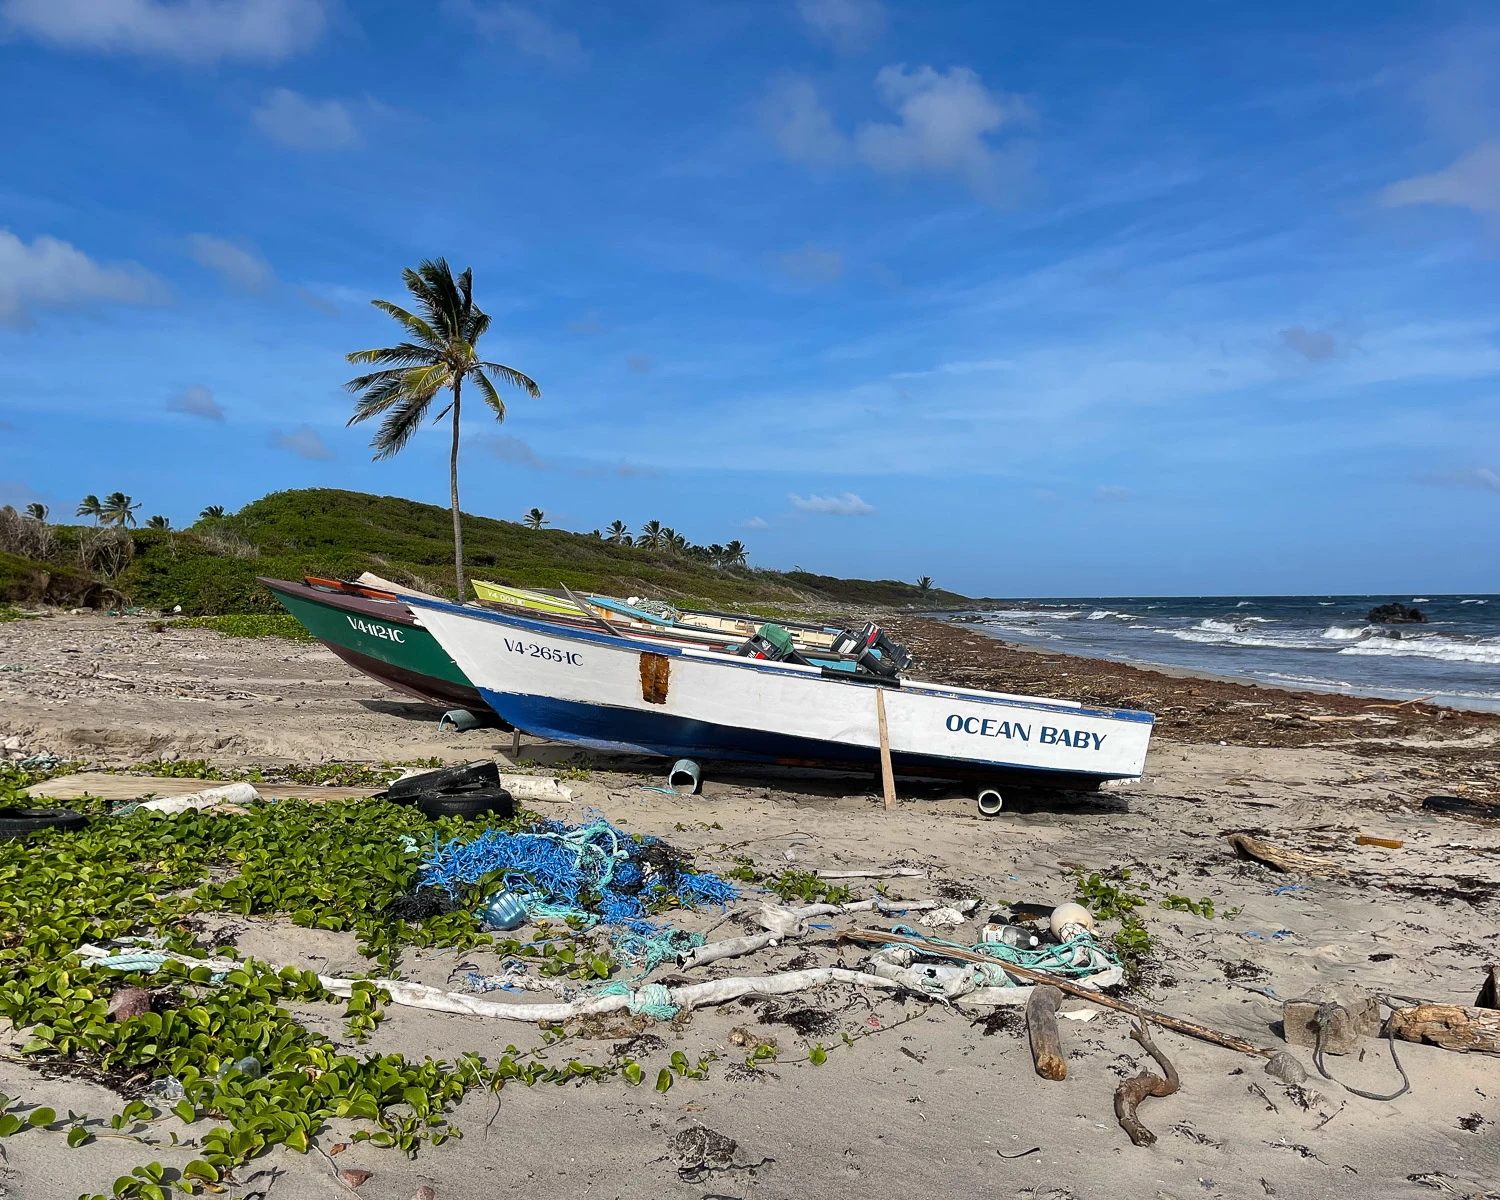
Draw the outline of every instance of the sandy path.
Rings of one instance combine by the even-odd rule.
[[[1264,1074],[1260,1062],[1163,1032],[1156,1039],[1183,1075],[1182,1092],[1141,1109],[1159,1144],[1134,1148],[1113,1121],[1112,1090],[1142,1062],[1122,1017],[1064,1025],[1070,1077],[1059,1084],[1038,1079],[1012,1019],[976,1024],[959,1012],[833,991],[816,999],[828,1031],[805,1038],[776,1017],[796,1004],[704,1010],[642,1055],[649,1081],[673,1050],[719,1053],[706,1081],[679,1081],[666,1096],[622,1084],[508,1089],[486,1136],[494,1101],[474,1097],[457,1114],[467,1137],[409,1161],[357,1145],[338,1161],[375,1170],[360,1196],[405,1200],[425,1181],[441,1196],[820,1197],[1328,1197],[1478,1195],[1500,1178],[1500,1064],[1424,1046],[1401,1045],[1414,1092],[1392,1104],[1360,1099],[1315,1076],[1302,1100]],[[714,771],[703,796],[686,802],[639,789],[640,775],[594,769],[571,806],[548,806],[576,820],[593,805],[630,830],[660,834],[715,867],[747,853],[764,869],[909,864],[930,874],[892,886],[895,895],[924,896],[947,879],[982,892],[987,905],[1068,898],[1072,863],[1090,870],[1126,865],[1152,886],[1143,916],[1157,946],[1143,1001],[1271,1045],[1280,1007],[1244,983],[1293,997],[1319,981],[1344,981],[1451,1002],[1471,1002],[1485,964],[1500,961],[1500,824],[1424,814],[1419,803],[1446,766],[1435,748],[1354,737],[1343,727],[1318,744],[1255,746],[1157,738],[1143,783],[1074,803],[1015,807],[986,822],[965,798],[908,798],[885,814],[868,779]],[[225,762],[480,756],[493,752],[498,736],[485,731],[436,738],[435,712],[381,694],[324,651],[182,630],[159,635],[121,621],[62,618],[0,626],[0,663],[24,666],[0,675],[0,735],[21,734],[27,746],[115,761],[173,752]],[[0,1186],[19,1196],[74,1196],[143,1159],[140,1146],[103,1142],[75,1152],[30,1133],[7,1140]],[[441,1056],[537,1044],[534,1027],[393,1008],[370,1047]],[[241,951],[330,970],[364,969],[349,937],[236,918]],[[1239,828],[1336,858],[1352,875],[1340,880],[1291,879],[1234,856],[1223,835]],[[46,1079],[0,1060],[0,1092],[97,1115],[118,1111],[119,1099],[83,1083]],[[747,1073],[729,1032],[738,1025],[778,1041],[784,1057],[910,1016],[910,1023],[830,1053],[827,1065],[787,1064]],[[736,1139],[738,1168],[693,1181],[679,1177],[667,1139],[696,1122]],[[255,1166],[282,1168],[274,1199],[347,1195],[322,1158],[277,1152]],[[1334,1073],[1372,1091],[1396,1086],[1384,1043],[1367,1042],[1364,1057],[1329,1058]],[[859,960],[853,948],[789,944],[722,967],[722,974],[770,971],[807,952],[823,963]],[[441,952],[404,960],[409,978],[445,984],[461,957]],[[1206,919],[1156,906],[1168,892],[1210,897],[1231,919]],[[628,1031],[601,1041],[574,1040],[552,1054],[601,1062]],[[1358,832],[1402,839],[1400,851],[1354,845]],[[342,1024],[323,1011],[307,1019],[337,1039]],[[465,958],[494,971],[493,955],[478,950]],[[320,1142],[346,1141],[349,1128],[334,1128]]]

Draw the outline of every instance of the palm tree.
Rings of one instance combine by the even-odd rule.
[[[530,529],[537,530],[550,523],[545,516],[544,511],[537,507],[532,507],[523,518],[523,524]]]
[[[933,590],[934,582],[930,576],[923,575],[916,582],[916,586],[920,594],[925,596]]]
[[[354,352],[346,356],[350,363],[385,364],[384,368],[348,381],[346,388],[360,396],[349,426],[381,413],[385,416],[371,444],[377,460],[397,454],[416,432],[440,390],[450,390],[452,399],[433,420],[452,414],[450,489],[457,588],[460,599],[467,594],[458,485],[458,465],[462,385],[471,382],[499,422],[504,420],[505,406],[491,378],[519,388],[535,399],[541,395],[538,384],[517,369],[478,358],[476,345],[492,320],[472,302],[472,270],[465,270],[455,279],[446,260],[440,257],[403,271],[402,279],[415,301],[416,314],[385,300],[372,300],[371,304],[400,322],[410,339],[391,347]]]
[[[28,517],[38,522],[45,524],[48,518],[49,510],[48,506],[40,503],[33,502],[26,505],[25,512]]]
[[[171,523],[169,519],[161,515],[154,515],[148,519],[146,526],[148,529],[161,530],[171,530]]]
[[[121,526],[137,524],[135,510],[142,506],[139,502],[133,502],[131,497],[118,490],[106,497],[102,503],[100,516],[106,524]]]
[[[85,496],[78,506],[74,515],[92,517],[96,526],[103,514],[103,507],[97,495],[90,494]]]
[[[736,539],[728,543],[724,548],[719,561],[724,567],[745,567],[747,560],[747,549],[740,540]]]
[[[204,508],[200,513],[200,520],[216,520],[223,519],[226,515],[226,509],[221,505],[212,505]]]
[[[725,551],[725,547],[718,543],[714,543],[706,548],[706,554],[709,560],[715,565],[721,565]]]
[[[655,549],[660,548],[661,544],[660,540],[663,530],[661,523],[655,519],[644,524],[640,532],[635,539],[636,546],[648,549]]]
[[[605,532],[606,539],[615,545],[632,546],[632,538],[626,525],[621,520],[616,520],[609,525]]]

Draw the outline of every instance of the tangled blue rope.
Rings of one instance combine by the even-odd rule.
[[[420,866],[422,884],[441,887],[456,896],[461,887],[488,878],[520,895],[531,917],[577,918],[589,924],[623,925],[645,938],[662,932],[646,919],[649,913],[674,902],[685,907],[721,906],[739,896],[733,885],[716,876],[677,870],[661,853],[651,854],[658,840],[627,835],[601,817],[584,826],[569,826],[557,821],[545,821],[526,834],[489,830],[468,841],[435,842]]]

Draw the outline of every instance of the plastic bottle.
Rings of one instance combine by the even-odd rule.
[[[980,941],[987,943],[1001,943],[1019,949],[1033,949],[1039,945],[1039,938],[1027,928],[1019,926],[992,922],[982,928]]]

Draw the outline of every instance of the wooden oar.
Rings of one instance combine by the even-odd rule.
[[[589,606],[582,600],[565,584],[561,584],[562,589],[570,601],[586,615],[598,621],[607,630],[616,637],[624,635],[597,611]]]

